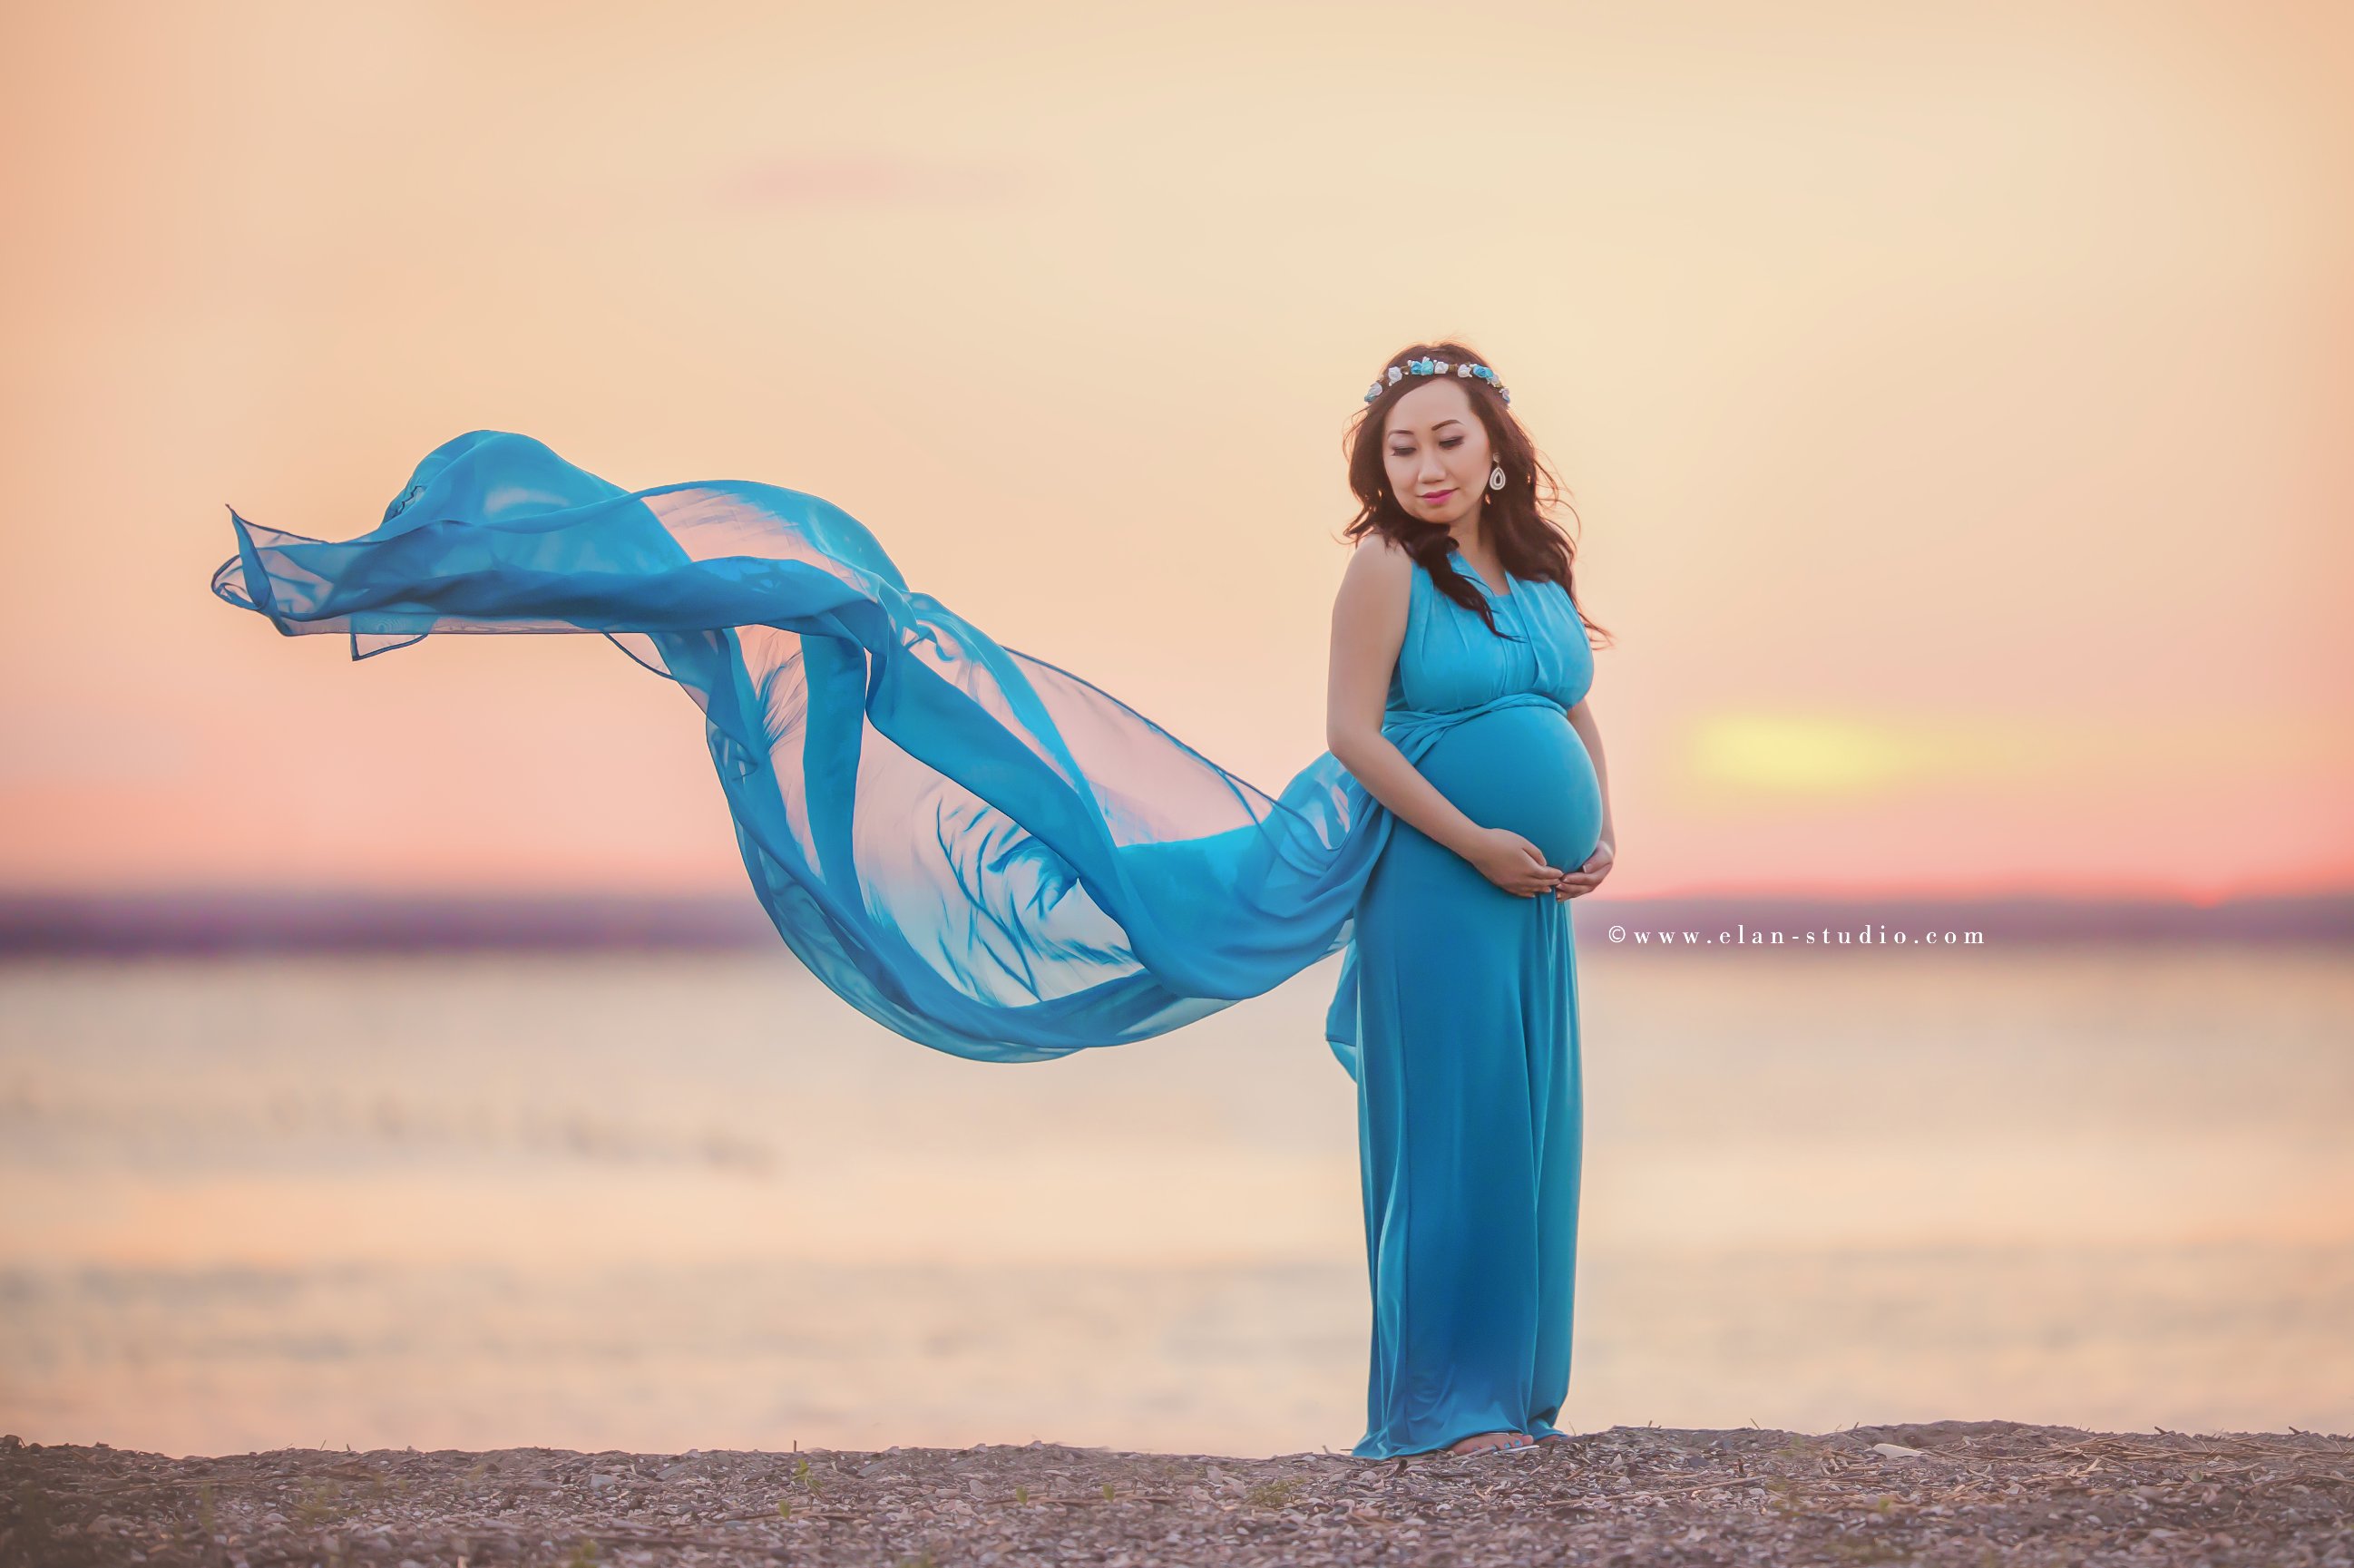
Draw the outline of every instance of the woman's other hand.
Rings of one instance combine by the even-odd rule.
[[[1615,845],[1606,839],[1600,842],[1595,851],[1578,869],[1562,875],[1554,889],[1557,899],[1577,896],[1590,892],[1603,881],[1615,863]]]
[[[1547,865],[1542,853],[1533,842],[1519,833],[1501,828],[1481,828],[1462,854],[1494,885],[1517,896],[1535,896],[1553,888],[1564,874]]]

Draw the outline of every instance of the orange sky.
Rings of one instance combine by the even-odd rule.
[[[1270,790],[1320,748],[1328,607],[1343,562],[1340,429],[1389,352],[1418,336],[1464,334],[1499,367],[1584,514],[1582,598],[1616,636],[1591,698],[1609,750],[1625,894],[1732,890],[2234,892],[2354,883],[2354,11],[2338,5],[1649,5],[1234,7],[13,6],[0,22],[5,200],[0,509],[0,886],[740,887],[743,876],[692,703],[599,638],[442,638],[355,666],[334,638],[286,641],[206,590],[231,543],[224,502],[262,524],[332,538],[365,531],[428,449],[481,426],[526,431],[619,483],[751,477],[818,492],[867,521],[911,579],[1010,644],[1081,673]]]

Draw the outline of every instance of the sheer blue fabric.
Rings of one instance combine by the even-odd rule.
[[[764,483],[704,481],[626,492],[519,434],[481,429],[429,452],[367,534],[332,543],[261,526],[230,512],[238,552],[213,575],[213,591],[290,634],[347,633],[355,660],[442,633],[600,633],[695,699],[754,891],[789,948],[840,998],[911,1041],[972,1059],[1026,1063],[1155,1036],[1257,994],[1337,951],[1344,955],[1327,1022],[1328,1044],[1353,1079],[1359,1071],[1355,905],[1394,820],[1326,752],[1270,797],[1077,675],[1001,644],[928,594],[913,590],[869,530],[823,499]],[[1521,705],[1563,707],[1558,695],[1523,689],[1461,706],[1390,708],[1384,729],[1412,761],[1463,720]]]

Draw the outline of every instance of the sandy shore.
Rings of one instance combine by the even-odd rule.
[[[1371,1462],[1323,1452],[1252,1459],[1032,1445],[879,1451],[627,1453],[291,1450],[206,1459],[0,1439],[0,1564],[360,1565],[750,1563],[869,1564],[1162,1563],[2145,1563],[2354,1564],[2354,1439],[2309,1434],[2119,1435],[2004,1423],[1943,1423],[1822,1434],[1617,1427],[1529,1451]]]

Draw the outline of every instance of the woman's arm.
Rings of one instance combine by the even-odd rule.
[[[1575,896],[1594,890],[1615,864],[1615,830],[1606,757],[1598,728],[1586,700],[1582,700],[1568,711],[1569,721],[1578,733],[1592,760],[1599,784],[1602,804],[1601,823],[1597,847],[1582,866],[1564,876],[1555,892],[1559,897]]]
[[[1395,816],[1462,856],[1501,888],[1528,896],[1555,888],[1563,874],[1546,864],[1538,847],[1517,832],[1478,825],[1443,795],[1381,731],[1389,683],[1404,641],[1414,564],[1407,553],[1377,534],[1360,542],[1346,569],[1334,604],[1328,691],[1327,747],[1358,782]]]

